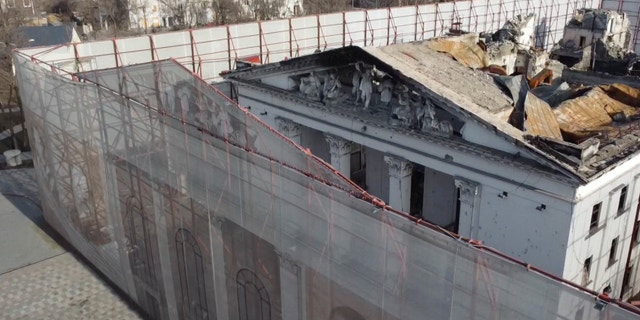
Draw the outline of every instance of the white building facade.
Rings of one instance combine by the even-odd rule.
[[[429,50],[424,44],[416,43],[361,50],[351,47],[233,72],[225,77],[232,82],[232,96],[252,113],[336,168],[340,172],[391,206],[438,225],[463,237],[475,239],[508,254],[598,292],[611,288],[611,297],[628,298],[639,290],[634,286],[638,254],[629,250],[635,248],[640,169],[637,165],[640,160],[632,151],[617,161],[605,158],[616,149],[602,145],[590,161],[586,156],[578,166],[562,160],[562,151],[539,147],[524,132],[506,123],[511,102],[487,76],[467,69],[448,57]],[[357,64],[361,75],[371,72],[373,90],[352,85]],[[370,100],[368,109],[354,97],[363,90]],[[384,97],[384,83],[390,79],[393,83],[390,100]],[[332,92],[330,87],[334,78],[339,80],[341,89]]]

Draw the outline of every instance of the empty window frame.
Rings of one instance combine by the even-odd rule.
[[[582,36],[580,36],[579,42],[579,46],[580,48],[584,48],[584,47],[586,43],[586,37]]]
[[[624,186],[621,190],[620,193],[617,211],[618,214],[620,214],[624,212],[626,204],[626,200],[628,191],[628,186]]]
[[[600,214],[602,203],[603,202],[600,202],[593,206],[591,215],[590,226],[590,232],[591,232],[595,231],[598,227],[599,223]]]
[[[590,256],[584,261],[583,270],[583,285],[587,285],[590,281],[590,274],[592,263],[592,257],[594,256]]]
[[[633,271],[633,264],[625,269],[625,272],[623,277],[622,290],[624,292],[631,288],[631,275]]]
[[[609,258],[609,266],[617,261],[617,250],[619,239],[619,237],[617,237],[612,240],[610,249]]]

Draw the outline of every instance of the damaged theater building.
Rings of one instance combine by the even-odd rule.
[[[346,47],[279,62],[236,70],[223,75],[232,83],[232,97],[252,113],[315,155],[328,162],[361,187],[393,207],[465,237],[475,239],[595,291],[612,291],[611,295],[625,300],[638,292],[638,221],[636,209],[640,192],[640,156],[638,152],[640,137],[640,90],[621,84],[587,86],[561,81],[562,66],[556,62],[548,63],[544,52],[522,52],[522,41],[530,48],[535,41],[531,32],[529,37],[511,37],[513,43],[489,34],[478,44],[483,35],[465,34],[427,41],[368,48]],[[514,57],[501,60],[493,53],[504,49]],[[550,84],[555,68],[557,80]],[[517,20],[526,25],[527,17]]]
[[[637,214],[640,170],[637,152],[639,94],[631,78],[602,85],[594,74],[566,68],[538,47],[550,47],[582,1],[556,0],[553,6],[534,0],[491,0],[485,4],[461,1],[297,17],[49,47],[16,49],[12,55],[31,144],[43,215],[50,225],[152,319],[320,320],[407,319],[640,319],[640,309],[623,301],[640,290]],[[469,34],[461,29],[488,30],[505,25],[495,33]],[[537,18],[518,8],[551,13]],[[446,21],[463,21],[445,31]],[[426,41],[427,37],[448,34],[452,36]],[[482,18],[472,27],[471,13]],[[466,11],[469,19],[455,19]],[[523,14],[504,24],[516,12]]]

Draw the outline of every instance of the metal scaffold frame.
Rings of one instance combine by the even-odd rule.
[[[273,249],[274,255],[239,269],[252,277],[267,277],[278,270],[272,264],[280,262],[280,273],[309,278],[292,286],[282,279],[270,294],[274,307],[282,300],[319,293],[361,312],[373,307],[390,319],[415,318],[428,310],[439,318],[497,319],[507,317],[546,318],[557,315],[570,318],[599,319],[601,312],[593,309],[595,293],[477,243],[390,208],[299,147],[206,84],[199,76],[172,60],[70,75],[56,74],[41,68],[24,56],[18,55],[19,82],[35,89],[21,95],[27,109],[28,128],[34,133],[34,156],[47,220],[87,257],[150,314],[158,318],[175,319],[167,305],[177,309],[183,315],[216,312],[219,317],[234,311],[224,310],[232,291],[223,285],[229,267],[221,262],[239,259],[228,246],[235,246],[226,233],[250,232],[242,236],[255,242],[244,249],[257,255]],[[223,119],[222,126],[204,127],[197,119],[198,113],[194,106],[216,108]],[[305,186],[296,206],[283,211],[286,199],[280,196],[291,182]],[[310,310],[285,308],[279,312],[298,315],[310,311],[314,318],[331,311],[335,303],[318,302]],[[204,285],[195,302],[184,296],[189,289],[189,272],[196,272]],[[632,316],[633,307],[606,299],[610,304],[604,314]],[[411,297],[421,288],[441,288],[421,293],[428,300],[417,303]],[[189,245],[195,266],[174,257],[184,258]],[[365,250],[369,255],[347,257],[344,252]],[[320,226],[308,219],[321,219],[325,234],[313,231]],[[528,300],[517,303],[510,297],[528,295]],[[262,194],[268,198],[258,205],[252,202]],[[337,285],[348,280],[352,287],[346,290]],[[345,225],[345,221],[357,222],[359,227]],[[248,208],[236,212],[239,203]],[[290,250],[294,244],[305,251]],[[180,95],[188,86],[190,94]],[[174,105],[170,97],[182,101]]]
[[[277,318],[328,319],[346,309],[369,315],[361,318],[412,319],[427,315],[448,319],[532,319],[565,318],[573,319],[640,318],[635,307],[608,298],[470,240],[389,207],[298,146],[208,85],[221,71],[232,69],[237,59],[256,55],[264,63],[335,47],[350,45],[377,46],[443,35],[454,22],[474,31],[495,29],[515,14],[536,11],[543,23],[541,45],[553,44],[574,11],[587,4],[588,0],[496,1],[473,0],[431,5],[348,12],[185,31],[48,48],[24,49],[15,53],[16,70],[21,94],[32,142],[36,173],[47,221],[153,318],[238,318],[256,310],[241,307],[243,289],[254,286],[253,299]]]
[[[579,8],[599,6],[599,0],[467,0],[414,6],[352,11],[206,28],[143,36],[82,43],[56,47],[22,49],[24,53],[39,61],[46,62],[71,73],[173,58],[207,81],[218,81],[220,73],[234,68],[236,59],[251,58],[261,63],[274,62],[322,50],[350,45],[363,46],[382,46],[400,42],[417,41],[446,34],[454,24],[463,30],[477,32],[492,32],[498,29],[509,19],[519,14],[535,13],[536,17],[538,46],[548,49],[562,37],[563,28]]]

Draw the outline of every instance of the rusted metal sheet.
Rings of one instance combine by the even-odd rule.
[[[554,111],[561,129],[565,134],[565,140],[573,142],[578,142],[599,132],[608,131],[608,127],[613,121],[613,117],[620,115],[627,117],[638,114],[638,111],[634,108],[610,97],[602,88],[597,87],[588,91],[583,95],[579,97],[565,101],[558,106]]]
[[[461,40],[436,39],[429,42],[429,48],[439,52],[447,53],[453,57],[456,60],[465,66],[475,69],[483,68],[488,66],[487,58],[481,47],[474,43]]]
[[[633,107],[640,107],[640,90],[620,83],[616,83],[609,85],[604,85],[600,86],[607,94],[609,97]]]
[[[531,92],[528,92],[524,104],[525,115],[524,126],[524,131],[529,134],[534,135],[562,140],[562,134],[556,116],[550,106],[546,102],[532,94]]]

